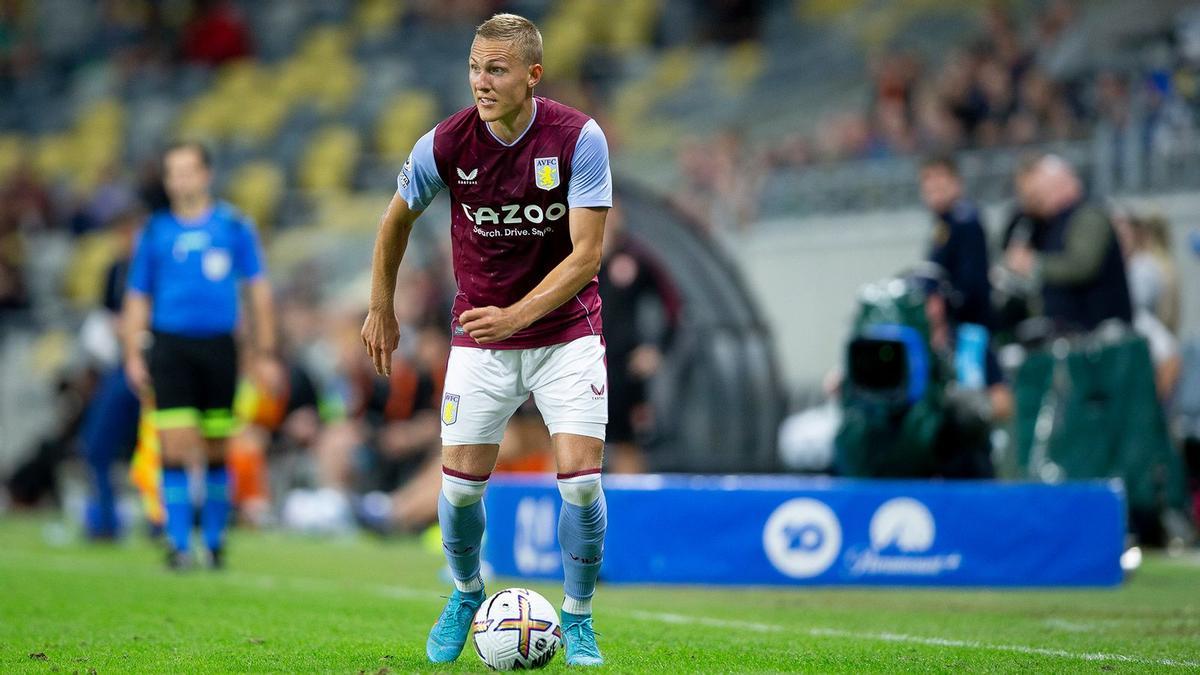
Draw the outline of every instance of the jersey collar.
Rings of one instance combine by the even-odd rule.
[[[530,120],[527,126],[515,140],[511,143],[506,143],[499,138],[491,129],[489,124],[485,122],[483,123],[489,134],[500,144],[505,147],[512,147],[518,144],[529,131],[532,127],[536,119],[538,110],[537,97],[533,97],[533,109]]]
[[[196,227],[205,225],[211,220],[216,211],[216,204],[214,203],[201,215],[192,219],[185,219],[181,218],[172,211],[170,211],[172,218],[182,227]]]

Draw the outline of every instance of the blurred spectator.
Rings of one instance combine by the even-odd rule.
[[[394,356],[391,378],[381,380],[361,354],[360,330],[362,319],[358,312],[339,307],[337,313],[327,311],[317,321],[324,320],[325,337],[336,354],[336,369],[348,388],[346,419],[328,425],[313,443],[317,486],[352,499],[355,494],[366,494],[354,509],[361,523],[377,532],[418,532],[436,520],[437,499],[440,488],[440,428],[441,400],[449,349],[449,303],[433,270],[403,268],[397,281],[396,310],[401,326],[401,343]],[[361,294],[353,295],[358,303]]]
[[[992,327],[998,342],[1010,342],[1016,340],[1018,327],[1023,322],[1038,313],[1040,306],[1039,290],[1032,279],[1014,272],[1002,262],[991,266],[989,274],[993,289],[993,320]],[[1040,230],[1033,203],[1034,191],[1033,181],[1034,171],[1043,157],[1038,153],[1028,153],[1019,160],[1013,179],[1015,198],[1012,211],[1001,237],[999,249],[1007,252],[1010,248],[1030,246],[1036,232]]]
[[[1186,141],[1195,139],[1195,111],[1189,108],[1186,101],[1178,92],[1170,72],[1164,69],[1151,71],[1145,80],[1144,123],[1143,131],[1144,147],[1149,152],[1165,156],[1175,155]]]
[[[26,309],[30,305],[21,269],[17,262],[20,256],[19,252],[14,254],[7,250],[12,244],[17,243],[14,237],[0,238],[0,325],[4,324],[3,317],[10,311]]]
[[[13,232],[29,232],[54,228],[56,224],[54,206],[49,188],[39,176],[27,157],[18,164],[15,170],[0,187],[0,236]]]
[[[443,326],[424,326],[409,338],[393,359],[391,378],[385,381],[378,378],[364,361],[353,377],[360,391],[358,399],[364,407],[354,412],[359,440],[358,456],[346,454],[326,458],[325,474],[339,477],[342,482],[338,487],[367,493],[358,512],[364,524],[377,532],[418,532],[436,520],[438,491],[440,487],[440,406],[450,339]],[[345,453],[353,448],[342,447],[338,452]]]
[[[110,58],[124,80],[135,77],[143,66],[152,63],[167,63],[171,57],[169,39],[170,33],[163,24],[163,3],[132,0],[104,0],[100,4],[100,15],[95,37],[94,51]]]
[[[950,155],[937,155],[924,160],[920,173],[920,188],[922,199],[935,217],[928,259],[940,267],[955,296],[949,299],[947,310],[949,319],[953,324],[972,323],[989,329],[991,325],[991,287],[988,275],[989,269],[987,239],[978,207],[964,196],[962,181],[956,162]]]
[[[1161,399],[1168,400],[1175,389],[1182,367],[1182,358],[1177,335],[1180,315],[1179,286],[1174,263],[1170,253],[1169,225],[1160,215],[1140,216],[1116,210],[1113,219],[1125,255],[1129,286],[1133,310],[1133,324],[1136,331],[1147,339],[1156,373],[1156,386]]]
[[[34,441],[31,449],[23,455],[27,458],[20,463],[6,481],[7,490],[13,502],[18,506],[31,507],[44,505],[48,499],[58,504],[60,498],[57,472],[59,465],[73,454],[77,437],[83,420],[86,403],[90,400],[97,385],[97,373],[93,370],[86,369],[76,372],[63,372],[53,384],[54,396],[52,411],[54,421],[42,435]]]
[[[1038,223],[1035,182],[1036,170],[1045,155],[1035,152],[1031,152],[1020,156],[1013,177],[1013,188],[1014,198],[1013,211],[1002,236],[1000,248],[1007,251],[1013,243],[1029,244],[1040,227]]]
[[[762,0],[716,0],[696,5],[703,32],[702,38],[725,44],[734,44],[748,40],[757,39],[761,30],[760,26],[766,3]]]
[[[128,210],[136,204],[137,196],[122,176],[118,166],[112,165],[106,167],[100,178],[99,184],[91,193],[71,217],[70,222],[72,233],[78,235],[97,229],[107,224],[123,212]]]
[[[1124,264],[1118,242],[1107,214],[1099,207],[1086,201],[1081,181],[1071,166],[1061,158],[1051,155],[1039,160],[1029,177],[1032,212],[1040,221],[1029,243],[1014,239],[1009,244],[1005,259],[1008,267],[1018,275],[1041,280],[1043,313],[1061,329],[1090,331],[1106,320],[1117,319],[1132,324],[1132,311]]]
[[[1134,217],[1129,221],[1130,227],[1128,269],[1131,298],[1135,311],[1142,310],[1150,312],[1173,334],[1177,334],[1180,328],[1181,310],[1180,287],[1178,276],[1172,253],[1170,225],[1161,214],[1153,213]]]
[[[624,230],[624,212],[617,208],[611,209],[606,224],[603,259],[599,279],[609,379],[609,422],[606,433],[606,441],[610,448],[609,469],[616,473],[643,473],[649,466],[642,446],[653,425],[654,417],[648,394],[649,383],[660,370],[665,353],[670,347],[678,317],[678,299],[661,268],[648,253],[638,247]]]
[[[0,93],[7,94],[16,88],[17,83],[37,73],[42,63],[42,44],[39,40],[38,4],[24,0],[0,0]]]
[[[80,331],[80,342],[82,349],[102,374],[94,395],[89,399],[80,430],[79,451],[87,466],[90,488],[85,528],[89,538],[116,538],[121,528],[116,511],[116,494],[112,478],[113,464],[129,456],[136,442],[141,402],[128,385],[121,363],[118,323],[136,231],[144,222],[145,216],[140,207],[131,204],[113,218],[109,225],[116,239],[114,260],[105,273],[103,298],[100,306],[89,312]]]
[[[249,56],[252,51],[250,34],[243,18],[233,3],[226,0],[194,0],[194,15],[184,29],[181,42],[182,57],[187,61],[210,66],[216,66],[228,61]]]
[[[711,139],[688,138],[680,145],[677,160],[684,185],[673,193],[673,203],[681,210],[705,226],[719,231],[744,229],[756,218],[757,195],[764,176],[767,155],[748,148],[740,132],[734,129],[727,129]]]
[[[38,178],[30,164],[24,160],[0,187],[0,316],[9,311],[28,308],[30,300],[25,275],[26,252],[25,233],[47,229],[53,226],[53,209],[49,191]]]
[[[1067,0],[1052,0],[1038,18],[1035,32],[1036,60],[1040,66],[1057,79],[1068,79],[1076,76],[1086,67],[1089,56],[1087,52],[1087,33],[1083,26],[1079,24],[1074,3]]]

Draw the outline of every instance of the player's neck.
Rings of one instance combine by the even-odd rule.
[[[177,200],[171,204],[171,212],[178,219],[182,221],[194,221],[205,215],[212,208],[212,198],[206,194],[192,199],[184,200]]]
[[[534,109],[534,103],[532,97],[526,99],[520,108],[509,115],[488,123],[489,127],[494,135],[502,142],[506,144],[513,144],[527,130],[532,120]]]

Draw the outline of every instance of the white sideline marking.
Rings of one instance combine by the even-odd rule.
[[[871,640],[885,642],[918,644],[932,646],[989,650],[1088,661],[1114,661],[1134,664],[1192,668],[1200,668],[1200,662],[1176,659],[1161,659],[1097,652],[1072,652],[1064,650],[1015,645],[984,643],[978,641],[919,636],[887,632],[864,632],[825,628],[807,628],[799,631],[814,637],[832,637]],[[626,614],[637,619],[673,624],[688,624],[749,630],[756,632],[787,632],[789,628],[775,624],[730,620],[675,614],[638,611],[633,611]]]
[[[1096,627],[1093,624],[1076,622],[1057,618],[1052,618],[1044,621],[1043,624],[1047,627],[1068,632],[1079,633],[1089,633],[1094,632]]]

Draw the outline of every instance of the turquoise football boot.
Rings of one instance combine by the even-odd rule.
[[[462,651],[469,635],[473,617],[486,596],[482,590],[476,593],[465,593],[455,590],[448,600],[446,605],[436,624],[432,628],[429,634],[426,647],[427,655],[430,661],[436,663],[445,663],[455,661]]]
[[[578,615],[562,612],[563,632],[563,639],[565,646],[565,658],[568,666],[596,666],[603,665],[604,661],[596,642],[591,615]]]

